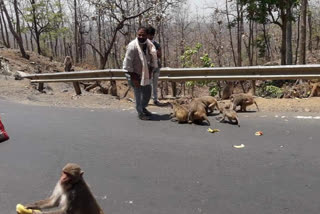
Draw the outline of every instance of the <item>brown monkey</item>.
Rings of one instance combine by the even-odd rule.
[[[309,96],[309,98],[315,96],[320,96],[320,82],[315,83],[311,84],[312,86],[311,92]]]
[[[188,119],[188,123],[201,122],[204,120],[207,121],[208,125],[210,125],[210,121],[209,121],[206,113],[207,113],[205,104],[203,104],[200,100],[196,99],[193,99],[190,104],[189,106]]]
[[[219,110],[218,102],[217,101],[214,97],[210,96],[201,96],[203,97],[195,98],[200,101],[204,104],[206,108],[206,112],[208,113],[212,113],[216,107],[217,110]]]
[[[64,71],[71,71],[72,69],[72,60],[70,56],[66,56],[65,60],[64,61]]]
[[[233,94],[234,86],[234,82],[232,81],[227,81],[226,85],[223,90],[222,92],[222,96],[221,99],[229,99],[232,94]]]
[[[37,209],[39,210],[57,207],[59,208],[51,211],[33,211],[33,213],[38,214],[104,214],[83,178],[83,172],[79,166],[79,165],[72,163],[68,163],[62,170],[61,176],[53,191],[52,195],[48,198],[43,200],[38,201],[32,204],[26,205],[26,208],[31,209]]]
[[[174,102],[170,103],[170,104],[173,109],[173,113],[171,115],[172,121],[178,121],[178,123],[183,123],[188,122],[188,111],[186,107],[177,103],[175,100]]]
[[[236,125],[237,124],[239,128],[240,126],[240,121],[237,115],[236,111],[234,111],[231,107],[230,109],[230,105],[226,105],[228,106],[220,107],[219,106],[220,113],[223,115],[220,121],[219,122],[225,121],[226,116],[231,124],[234,120]]]
[[[259,108],[256,102],[251,94],[244,93],[240,93],[238,94],[234,94],[230,96],[230,100],[231,100],[233,106],[233,110],[237,110],[236,109],[237,106],[241,106],[240,111],[246,111],[246,107],[250,105],[255,104],[257,108],[258,112],[259,110]]]

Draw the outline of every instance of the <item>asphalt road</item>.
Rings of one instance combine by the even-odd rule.
[[[301,119],[293,118],[299,114],[244,113],[240,114],[241,128],[225,123],[218,123],[214,117],[210,117],[212,128],[219,128],[221,132],[213,134],[207,132],[207,126],[179,124],[169,121],[167,115],[156,116],[154,121],[139,121],[134,111],[81,109],[48,107],[22,105],[0,100],[0,111],[2,119],[11,139],[0,144],[0,214],[15,214],[16,203],[27,203],[49,196],[59,176],[61,168],[68,162],[78,163],[85,172],[84,176],[101,206],[107,214],[191,214],[195,213],[240,214],[268,214],[297,213],[318,214],[320,209],[320,128],[320,122],[316,114],[310,114],[314,119]],[[235,149],[233,145],[245,144],[245,149]],[[253,135],[258,130],[264,131],[263,137]]]

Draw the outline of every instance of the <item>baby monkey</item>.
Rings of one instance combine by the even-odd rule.
[[[231,124],[232,123],[239,125],[237,126],[240,127],[240,121],[235,110],[233,110],[233,106],[229,104],[223,105],[223,107],[220,103],[219,108],[219,110],[222,115],[222,117],[220,121],[219,122],[225,121],[226,116]]]
[[[188,112],[187,108],[175,101],[174,100],[171,104],[170,102],[171,108],[172,106],[173,111],[170,116],[172,117],[171,121],[178,121],[178,123],[184,123],[188,122]]]

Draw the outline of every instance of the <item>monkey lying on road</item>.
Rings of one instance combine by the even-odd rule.
[[[182,105],[179,104],[175,101],[171,103],[170,104],[173,109],[173,113],[171,115],[172,121],[178,121],[178,123],[183,123],[188,122],[188,112],[187,108]]]
[[[210,125],[210,121],[208,120],[206,108],[205,104],[204,104],[199,100],[197,99],[193,99],[190,104],[189,107],[188,119],[188,123],[193,123],[195,122],[200,123],[204,120],[207,121],[208,125]]]
[[[232,94],[230,97],[230,99],[233,105],[233,110],[237,110],[236,109],[237,106],[241,106],[240,111],[246,111],[246,107],[250,105],[255,104],[257,108],[258,112],[259,110],[259,108],[256,102],[251,94],[244,93],[241,93],[237,94]]]
[[[26,205],[26,209],[35,209],[39,210],[57,207],[59,208],[51,211],[33,211],[34,214],[103,214],[102,210],[96,201],[89,188],[83,178],[83,172],[77,164],[69,163],[62,169],[61,176],[52,194],[49,198],[42,200],[36,202],[32,204]]]

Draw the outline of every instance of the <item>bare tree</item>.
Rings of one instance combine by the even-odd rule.
[[[301,34],[300,43],[300,49],[299,64],[306,64],[306,28],[307,4],[308,1],[306,0],[301,0],[301,17],[300,15],[301,20],[300,25],[301,23],[300,36]]]
[[[3,10],[8,22],[9,28],[11,32],[16,40],[20,49],[22,56],[23,57],[27,59],[31,58],[30,57],[26,52],[23,45],[23,41],[20,32],[20,27],[16,32],[15,30],[8,12],[4,3],[4,0],[0,0],[0,2],[2,9]],[[18,16],[18,10],[17,1],[15,0],[14,2],[14,6],[16,17]],[[15,21],[18,22],[18,20]]]

